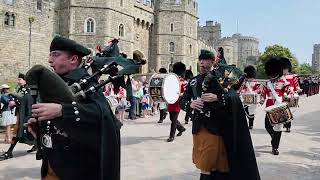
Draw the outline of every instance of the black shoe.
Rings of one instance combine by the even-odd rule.
[[[188,124],[188,121],[185,121],[185,124]]]
[[[286,128],[286,131],[284,132],[290,133],[291,132],[290,128]]]
[[[159,120],[158,123],[163,123],[163,120]]]
[[[185,127],[184,129],[183,129],[180,131],[179,132],[177,135],[177,136],[181,136],[182,135],[184,131],[186,131]]]
[[[174,137],[169,137],[167,140],[167,142],[172,142],[174,139]]]
[[[12,152],[7,152],[3,154],[0,156],[0,161],[1,161],[12,158],[13,157]]]
[[[32,152],[37,151],[37,149],[35,145],[31,148],[31,149],[27,151],[27,153],[31,153]]]
[[[253,126],[249,126],[249,129],[253,129]]]
[[[279,153],[278,149],[274,148],[272,150],[273,155],[279,155]]]

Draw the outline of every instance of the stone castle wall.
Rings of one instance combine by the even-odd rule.
[[[41,11],[37,9],[36,0],[24,0],[14,1],[13,5],[6,4],[6,0],[0,1],[0,51],[1,55],[0,62],[0,81],[7,80],[13,80],[19,72],[26,72],[29,67],[28,56],[29,58],[29,17],[33,17],[31,43],[31,66],[35,64],[47,64],[50,43],[54,35],[58,34],[73,39],[95,51],[97,44],[104,45],[113,38],[120,38],[119,46],[122,51],[132,58],[134,52],[141,52],[147,60],[148,64],[142,68],[142,73],[146,73],[152,71],[156,71],[161,67],[166,67],[173,60],[174,62],[181,61],[196,69],[196,64],[199,50],[197,32],[197,18],[198,4],[193,0],[169,1],[145,1],[134,0],[128,1],[114,0],[43,0]],[[4,24],[5,14],[7,12],[15,14],[15,26],[9,26]],[[90,18],[94,19],[94,32],[86,32],[86,21]],[[175,50],[173,53],[169,52],[169,42],[175,42]],[[120,36],[119,31],[120,24],[124,25],[124,36]],[[171,32],[171,23],[174,23],[174,31]]]
[[[51,19],[54,13],[49,1],[43,1],[41,10],[37,10],[36,4],[36,0],[19,0],[21,1],[16,1],[11,5],[6,3],[6,1],[0,1],[0,51],[1,56],[0,59],[0,81],[15,80],[19,72],[25,73],[29,68],[29,19],[31,16],[34,20],[31,27],[31,48],[30,65],[41,64],[47,64],[47,62],[49,51],[49,45],[52,39],[53,25]],[[6,12],[15,16],[14,26],[6,25],[4,21]]]

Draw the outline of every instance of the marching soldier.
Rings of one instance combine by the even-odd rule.
[[[116,180],[120,179],[120,143],[119,130],[116,126],[116,118],[112,113],[102,92],[98,91],[93,93],[84,99],[77,102],[73,102],[69,104],[49,103],[39,103],[32,105],[32,114],[33,118],[29,119],[28,124],[29,130],[34,133],[35,130],[32,125],[37,119],[42,127],[49,131],[41,135],[42,139],[41,147],[38,147],[42,154],[42,163],[41,174],[43,180],[60,179],[77,179]],[[50,56],[48,61],[54,72],[70,85],[89,75],[84,68],[79,68],[82,58],[90,54],[90,50],[72,40],[61,37],[55,37],[51,43],[50,50]],[[88,87],[98,83],[96,79],[92,78],[89,82]],[[59,87],[55,90],[59,92]]]
[[[218,81],[214,71],[211,71],[216,62],[214,54],[207,50],[202,50],[199,58],[200,74],[190,80],[182,97],[180,103],[181,108],[184,110],[189,106],[193,109],[192,120],[193,148],[192,159],[197,168],[201,170],[200,180],[248,179],[251,180],[256,180],[260,179],[251,139],[241,101],[235,91],[231,90],[227,92],[221,86]]]
[[[299,93],[302,91],[299,84],[299,81],[296,74],[293,74],[291,73],[292,69],[292,65],[289,59],[285,58],[283,58],[282,62],[281,60],[283,70],[283,74],[285,78],[285,79],[289,84],[289,94],[284,94],[286,100],[290,101],[295,98],[297,98],[299,97]],[[291,126],[291,122],[287,122],[289,123],[284,124],[285,129],[286,127],[286,132],[290,132]],[[297,107],[292,107],[295,108]]]
[[[183,126],[178,119],[178,117],[180,112],[179,99],[176,103],[172,104],[168,104],[168,110],[171,122],[170,133],[169,137],[167,140],[167,142],[172,142],[174,139],[176,135],[176,130],[180,131],[179,132],[177,135],[177,136],[181,136],[186,129]],[[186,69],[186,65],[180,62],[178,62],[173,65],[173,73],[175,73],[179,78],[179,79],[181,90],[180,94],[182,94],[184,92],[186,84],[184,78],[183,79]]]
[[[24,128],[24,124],[31,116],[31,109],[32,99],[29,91],[26,87],[25,75],[21,73],[19,73],[17,81],[18,85],[17,94],[13,94],[10,96],[14,96],[15,101],[12,101],[12,105],[17,107],[16,108],[17,122],[14,128],[14,136],[12,140],[11,144],[7,152],[6,152],[0,156],[0,161],[11,158],[13,157],[12,152],[18,142],[23,143],[34,146],[31,149],[26,152],[30,153],[33,152],[37,150],[33,136],[27,132],[25,126]]]
[[[256,70],[254,66],[248,65],[250,66],[245,67],[244,72],[245,74],[246,72],[246,78],[243,83],[239,90],[240,97],[241,96],[245,94],[251,94],[256,96],[253,96],[257,98],[256,101],[260,101],[255,103],[260,103],[261,96],[261,92],[262,94],[264,88],[262,84],[258,82],[255,78],[256,78]],[[249,129],[252,129],[253,127],[255,115],[255,111],[257,106],[257,104],[245,104],[245,102],[242,103],[244,103],[244,107],[246,114],[247,117],[249,121]]]
[[[285,79],[283,75],[283,69],[281,65],[281,61],[285,58],[281,58],[277,57],[278,58],[271,58],[266,62],[265,67],[265,71],[267,75],[269,78],[266,89],[264,93],[264,96],[266,100],[266,107],[268,107],[282,103],[284,94],[288,94],[289,84]],[[275,155],[279,155],[279,151],[278,150],[280,142],[282,131],[282,126],[283,125],[279,124],[272,126],[266,114],[265,121],[265,128],[269,134],[271,138],[272,152]]]

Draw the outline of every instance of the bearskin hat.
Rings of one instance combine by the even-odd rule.
[[[166,69],[162,67],[162,68],[159,69],[159,73],[167,73],[167,70]]]
[[[186,67],[184,63],[180,62],[177,62],[173,64],[173,68],[172,72],[178,75],[179,76],[184,76],[186,69]]]
[[[246,78],[256,78],[256,70],[254,66],[250,65],[246,66],[244,69],[244,73],[246,73]]]
[[[276,57],[273,57],[269,58],[265,64],[264,70],[265,68],[265,72],[269,77],[282,76],[283,74],[283,69],[281,63],[280,58]]]
[[[280,59],[282,66],[283,69],[288,69],[290,73],[292,69],[292,65],[289,59],[284,57],[283,57],[281,58]]]

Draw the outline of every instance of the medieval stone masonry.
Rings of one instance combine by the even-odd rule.
[[[142,73],[156,71],[161,67],[168,67],[169,64],[179,61],[186,63],[187,67],[191,66],[196,67],[198,52],[200,47],[199,44],[212,50],[212,47],[202,42],[198,42],[197,33],[197,15],[198,5],[196,1],[192,0],[91,0],[0,0],[0,16],[1,20],[0,31],[0,53],[1,51],[0,76],[1,80],[5,80],[14,79],[19,72],[26,72],[33,64],[47,64],[50,43],[53,37],[58,34],[75,40],[95,51],[97,44],[106,45],[111,38],[119,38],[121,51],[127,53],[129,57],[133,57],[133,53],[142,53],[148,61],[147,65],[143,67]]]
[[[111,38],[116,38],[120,39],[119,45],[121,50],[126,53],[131,59],[134,53],[143,54],[148,63],[142,68],[141,73],[155,72],[161,67],[168,68],[171,63],[180,61],[184,63],[194,71],[196,71],[197,63],[197,59],[200,49],[205,48],[210,50],[214,50],[214,46],[218,46],[222,45],[227,47],[234,42],[224,41],[221,37],[221,24],[208,21],[205,28],[198,26],[198,5],[196,0],[0,0],[0,81],[14,80],[19,72],[26,72],[32,66],[36,64],[47,64],[50,42],[55,35],[61,35],[75,40],[91,49],[95,53],[97,44],[106,45]],[[238,65],[240,55],[235,55],[231,53],[241,51],[242,47],[233,45],[226,52],[230,62]],[[247,37],[247,41],[253,45],[248,45],[250,52],[254,52],[252,55],[256,55],[258,41],[253,38]],[[237,41],[242,41],[243,37],[238,37]],[[251,55],[245,52],[243,56]]]

